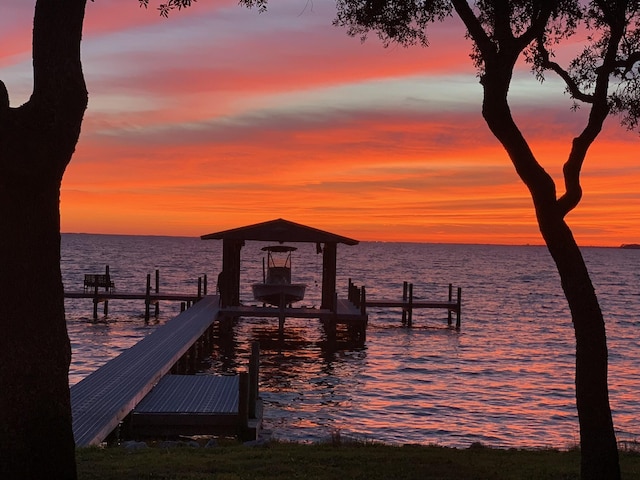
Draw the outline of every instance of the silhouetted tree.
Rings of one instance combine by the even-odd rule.
[[[482,0],[470,2],[459,0],[337,0],[338,13],[334,23],[347,28],[350,35],[364,37],[373,30],[385,44],[396,42],[406,45],[420,43],[426,46],[428,26],[456,14],[466,26],[467,35],[473,42],[472,60],[477,68],[483,91],[482,114],[491,131],[506,150],[518,174],[530,191],[541,233],[556,264],[571,313],[576,339],[576,399],[580,425],[581,475],[582,479],[615,479],[620,477],[617,446],[609,402],[607,382],[608,358],[604,318],[580,250],[566,221],[566,217],[580,202],[582,195],[580,176],[582,166],[589,148],[599,134],[606,118],[611,114],[619,115],[622,124],[630,129],[637,128],[640,111],[640,2],[616,0],[581,1],[577,0],[546,0],[530,1]],[[512,116],[508,100],[508,93],[517,61],[524,57],[539,80],[550,71],[563,80],[576,108],[580,106],[588,108],[588,116],[580,134],[572,140],[570,152],[563,168],[564,192],[558,196],[554,180],[541,165]],[[586,38],[582,51],[564,67],[555,62],[553,52],[577,33]]]
[[[62,177],[75,149],[87,103],[87,93],[81,65],[80,47],[86,0],[36,0],[33,28],[33,92],[25,105],[11,108],[6,86],[0,82],[0,296],[0,479],[75,479],[76,473],[68,379],[71,350],[65,323],[63,289],[60,266],[60,227],[59,198]],[[170,0],[157,8],[164,17],[172,9],[191,5],[189,0]]]

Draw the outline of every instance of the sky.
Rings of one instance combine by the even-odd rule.
[[[191,7],[162,19],[154,8],[141,9],[137,0],[97,0],[87,4],[82,55],[90,100],[77,149],[64,177],[61,192],[61,230],[65,232],[195,236],[279,218],[283,218],[364,241],[396,241],[452,243],[542,244],[530,197],[504,151],[481,119],[481,87],[469,57],[470,47],[459,19],[451,19],[429,31],[430,47],[386,47],[373,35],[363,43],[332,24],[336,4],[329,0],[273,0],[266,14],[238,6],[235,0],[200,0]],[[638,159],[638,133],[628,132],[611,117],[587,157],[583,170],[583,201],[567,218],[579,244],[609,246],[640,242],[640,163]],[[539,160],[562,189],[561,170],[572,141],[585,121],[585,111],[573,112],[561,82],[551,77],[540,85],[522,64],[517,71],[509,95],[514,115]],[[7,86],[12,107],[27,102],[32,86],[30,42],[34,0],[4,0],[0,15],[0,77]]]

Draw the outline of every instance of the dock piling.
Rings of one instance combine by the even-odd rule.
[[[413,320],[412,316],[413,312],[413,283],[409,283],[409,287],[408,302],[406,307],[407,309],[407,325],[408,327],[412,327]]]
[[[461,326],[461,287],[457,287],[457,300],[456,321],[456,325],[455,329],[459,331]]]
[[[259,342],[252,342],[251,347],[251,353],[248,368],[248,376],[249,385],[248,400],[249,418],[256,418],[257,410],[257,405],[259,393],[259,359],[260,351]]]
[[[158,269],[156,269],[155,272],[155,294],[159,294],[160,273]],[[155,301],[155,318],[159,318],[159,301]]]
[[[451,302],[452,302],[452,293],[453,289],[452,284],[449,284],[448,287],[448,301]],[[448,310],[448,326],[451,326],[452,324],[452,311],[450,310]]]
[[[403,284],[403,288],[402,299],[403,303],[405,303],[407,299],[408,291],[408,282],[404,280]],[[402,312],[402,325],[406,325],[407,323],[407,311],[403,307]]]
[[[238,437],[244,440],[246,430],[248,426],[249,412],[249,374],[246,372],[239,372],[239,393],[238,416]]]
[[[151,299],[150,301],[151,285],[151,275],[147,274],[146,278],[145,301],[145,323],[148,323],[150,318],[150,307]]]

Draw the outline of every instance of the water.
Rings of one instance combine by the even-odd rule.
[[[438,310],[414,311],[414,328],[403,328],[398,309],[371,309],[365,346],[345,342],[337,349],[328,347],[319,321],[286,319],[286,342],[278,341],[277,319],[240,319],[231,338],[220,336],[205,369],[215,373],[244,370],[251,340],[261,343],[261,394],[265,403],[265,426],[278,438],[303,442],[323,440],[338,430],[342,436],[376,440],[394,444],[415,443],[465,447],[476,441],[495,447],[570,447],[580,441],[574,395],[574,333],[554,265],[545,247],[379,243],[338,247],[338,293],[344,297],[348,278],[367,287],[368,298],[400,298],[403,281],[413,282],[415,296],[431,300],[446,300],[448,282],[462,287],[462,331],[446,329],[446,312]],[[63,235],[62,264],[65,289],[81,290],[84,273],[102,273],[107,263],[119,291],[144,291],[147,272],[161,271],[161,289],[166,292],[197,292],[197,277],[207,274],[212,286],[221,267],[222,242],[185,238],[84,235]],[[640,436],[639,393],[640,381],[640,251],[604,248],[585,248],[584,253],[606,318],[610,358],[609,377],[611,404],[618,440],[637,440]],[[66,300],[66,309],[73,354],[70,382],[75,383],[180,311],[178,304],[162,303],[160,319],[145,326],[143,301],[111,301],[108,316],[93,322],[91,300]],[[322,260],[312,244],[301,244],[293,259],[294,281],[309,284],[303,306],[319,306]],[[242,300],[252,304],[249,284],[262,279],[260,242],[248,242],[242,253]]]

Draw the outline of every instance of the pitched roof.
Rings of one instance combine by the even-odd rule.
[[[349,245],[355,245],[359,243],[358,241],[353,239],[282,219],[277,219],[269,221],[201,236],[202,240],[217,239],[250,240],[262,241],[289,242],[337,243],[341,243]]]

